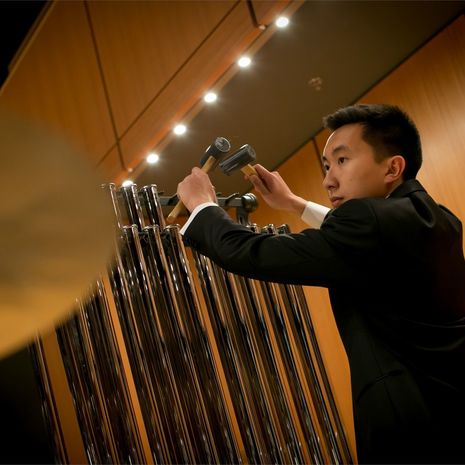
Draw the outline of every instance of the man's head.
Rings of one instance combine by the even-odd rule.
[[[323,153],[323,161],[326,171],[324,185],[334,206],[352,198],[371,197],[380,197],[388,195],[392,190],[405,180],[415,178],[422,161],[420,138],[415,125],[406,114],[397,107],[385,105],[355,105],[338,110],[324,119],[324,125],[332,131]]]

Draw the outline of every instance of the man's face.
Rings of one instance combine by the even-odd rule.
[[[333,132],[329,137],[323,152],[322,160],[326,173],[322,186],[327,190],[329,198],[334,209],[349,199],[369,197],[384,197],[390,192],[386,182],[386,175],[388,171],[388,158],[378,163],[375,159],[374,149],[362,139],[363,126],[359,124],[350,124],[341,127]]]

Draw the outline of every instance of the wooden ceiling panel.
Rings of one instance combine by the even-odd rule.
[[[210,35],[238,5],[238,1],[135,1],[88,2],[91,20],[101,61],[118,135],[121,136],[176,76],[179,71]]]
[[[121,139],[121,147],[126,167],[134,167],[141,161],[141,157],[169,135],[174,124],[181,120],[188,122],[202,106],[201,98],[205,91],[214,85],[215,89],[223,85],[233,76],[237,69],[235,63],[241,53],[259,37],[263,30],[254,26],[251,20],[249,10],[245,2],[239,2],[224,19],[219,27],[214,30],[189,59],[179,69],[175,76],[168,82],[136,122]],[[261,9],[263,15],[266,7],[271,11],[277,12],[277,5],[282,8],[288,2],[265,2]]]
[[[103,182],[114,182],[123,171],[124,171],[118,151],[117,147],[115,145],[108,154],[99,162],[98,166]]]
[[[289,17],[301,6],[305,0],[293,0],[292,2],[289,0],[279,0],[272,2],[265,2],[262,0],[252,0],[251,2],[258,24],[268,26],[273,22],[274,22],[282,11],[286,11],[285,15]]]

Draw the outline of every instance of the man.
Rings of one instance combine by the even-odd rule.
[[[358,458],[360,463],[465,463],[465,264],[462,248],[462,229],[460,221],[447,209],[435,203],[415,178],[422,161],[420,139],[415,125],[399,108],[386,105],[356,105],[339,110],[325,119],[325,124],[332,132],[325,147],[322,158],[326,173],[323,183],[333,207],[319,227],[281,236],[258,235],[235,223],[215,204],[215,196],[208,177],[197,168],[178,186],[178,195],[192,214],[183,231],[185,242],[211,258],[227,270],[253,278],[288,283],[328,287],[335,319],[348,356],[350,367]],[[296,212],[318,225],[325,210],[294,195],[278,175],[257,165],[258,177],[252,176],[250,180],[271,206]]]

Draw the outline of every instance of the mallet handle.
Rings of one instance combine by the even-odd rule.
[[[252,175],[257,175],[258,177],[258,174],[256,170],[252,165],[248,164],[241,168],[241,171],[245,174],[249,176]]]
[[[183,203],[180,200],[166,218],[167,222],[171,224],[179,215],[182,211],[184,207]],[[205,163],[200,169],[204,172],[209,173],[215,165],[217,160],[214,156],[210,156]]]

